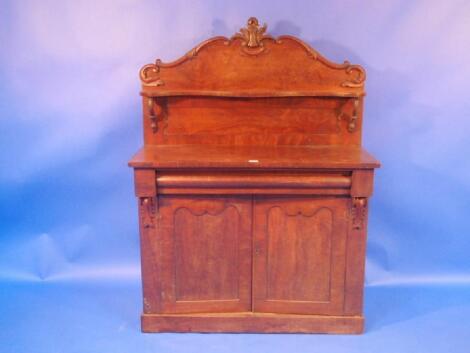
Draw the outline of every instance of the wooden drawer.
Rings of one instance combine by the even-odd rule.
[[[158,171],[156,179],[158,194],[315,194],[348,195],[351,189],[352,179],[350,172],[323,172],[301,171],[273,171],[251,172],[238,171],[222,172],[212,172],[208,171],[194,172],[170,171]]]

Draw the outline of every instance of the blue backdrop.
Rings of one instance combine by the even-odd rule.
[[[0,318],[0,352],[261,352],[285,352],[289,350],[320,352],[470,352],[470,139],[467,134],[470,128],[470,2],[429,0],[333,1],[138,1],[128,0],[84,1],[0,1]],[[268,24],[271,35],[292,34],[304,39],[331,60],[341,62],[346,59],[364,66],[367,70],[364,144],[384,165],[377,173],[375,194],[371,202],[366,287],[367,334],[360,336],[289,335],[257,335],[141,334],[139,326],[140,302],[140,276],[136,204],[133,194],[132,173],[125,163],[142,143],[138,69],[158,56],[165,61],[173,61],[199,42],[212,35],[233,35],[253,14]]]

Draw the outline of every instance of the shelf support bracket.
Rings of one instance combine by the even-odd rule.
[[[155,227],[155,216],[157,212],[158,208],[156,197],[141,197],[139,200],[140,212],[142,220],[142,226],[146,229]]]
[[[352,207],[351,211],[352,223],[352,228],[356,230],[363,230],[366,219],[367,209],[367,198],[361,197],[353,197],[352,200]]]
[[[356,128],[358,116],[359,100],[358,98],[353,98],[353,111],[348,124],[348,131],[350,132],[354,132]]]
[[[340,121],[343,119],[347,121],[347,128],[348,132],[352,133],[356,130],[358,117],[359,105],[359,99],[360,98],[356,97],[355,98],[351,98],[353,106],[351,114],[349,112],[349,108],[347,113],[346,111],[345,113],[345,107],[349,105],[350,99],[347,100],[343,103],[341,103],[338,109],[337,114],[337,120]]]
[[[158,120],[160,120],[160,117],[162,113],[162,107],[156,102],[155,98],[151,97],[148,97],[147,100],[148,116],[150,120],[151,128],[153,133],[156,133],[158,130]]]

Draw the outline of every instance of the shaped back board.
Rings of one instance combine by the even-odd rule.
[[[140,74],[144,107],[144,131],[146,144],[208,144],[241,145],[360,145],[365,75],[363,67],[349,63],[337,64],[329,61],[303,41],[291,36],[282,36],[275,38],[266,33],[267,25],[260,26],[257,19],[252,17],[248,21],[247,26],[230,38],[216,37],[204,41],[175,62],[164,63],[159,60],[142,68]]]

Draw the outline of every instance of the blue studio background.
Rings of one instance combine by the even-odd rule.
[[[135,1],[131,0],[81,1],[0,1],[0,352],[114,352],[287,352],[470,352],[470,98],[470,2],[465,0],[297,1]],[[142,143],[138,69],[158,57],[172,61],[210,35],[231,35],[246,23],[248,16],[257,16],[272,35],[291,34],[304,39],[327,57],[339,63],[346,59],[364,66],[367,71],[364,146],[384,164],[376,176],[376,191],[371,203],[366,282],[366,334],[359,336],[224,334],[141,334],[139,324],[141,305],[137,217],[131,170],[125,164]]]

